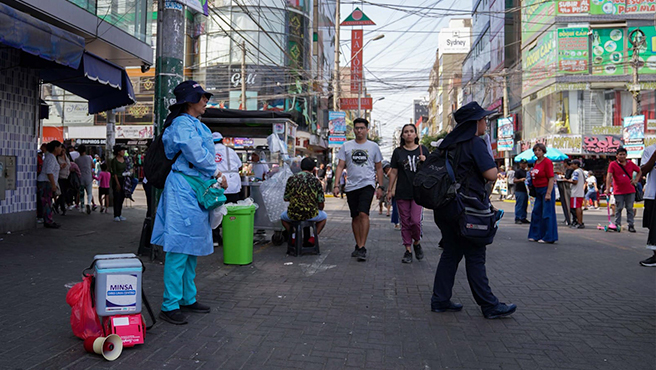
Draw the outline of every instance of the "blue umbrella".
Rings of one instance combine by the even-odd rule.
[[[547,148],[547,152],[545,155],[546,157],[555,162],[562,161],[568,158],[568,156],[557,149],[553,148]],[[536,162],[537,158],[534,154],[532,149],[528,149],[516,156],[515,157],[514,162],[518,162],[522,160],[525,160],[530,163]]]

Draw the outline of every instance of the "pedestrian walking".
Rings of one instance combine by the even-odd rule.
[[[361,261],[366,261],[367,257],[365,247],[370,226],[369,213],[376,186],[376,177],[379,183],[383,182],[382,155],[379,147],[375,142],[367,140],[369,121],[363,118],[356,118],[353,122],[354,127],[355,139],[346,142],[340,149],[338,153],[339,163],[335,174],[339,179],[346,167],[348,171],[348,181],[345,187],[346,195],[352,221],[352,227],[356,243],[355,249],[351,255]],[[340,189],[334,186],[333,195],[337,196]]]
[[[326,174],[325,165],[322,163],[316,171],[316,176],[319,180],[322,186],[322,190],[325,194],[326,186],[326,181],[325,183]]]
[[[339,186],[340,198],[343,199],[345,192],[345,188],[347,181],[348,176],[348,172],[346,168],[345,168],[339,178]],[[332,188],[331,191],[333,190]]]
[[[626,208],[628,228],[629,232],[636,232],[634,225],[634,211],[633,206],[635,199],[635,186],[638,180],[642,175],[641,169],[630,160],[627,160],[627,152],[625,148],[621,147],[617,149],[616,160],[609,164],[606,180],[606,195],[610,194],[611,181],[612,181],[613,191],[616,206],[615,213],[615,223],[620,231],[621,227],[622,217],[622,210]],[[637,177],[632,175],[637,172]]]
[[[79,157],[74,161],[80,169],[81,176],[80,181],[80,206],[79,211],[84,213],[85,205],[84,197],[86,192],[87,201],[86,204],[86,213],[91,214],[91,209],[93,194],[92,195],[93,179],[92,173],[93,171],[93,160],[91,156],[86,153],[86,146],[81,144],[78,148]]]
[[[526,160],[522,159],[519,164],[519,168],[515,171],[513,180],[514,184],[515,208],[515,224],[529,224],[530,222],[527,218],[528,196],[527,189],[525,184],[527,177],[528,164]]]
[[[41,202],[45,228],[60,228],[61,225],[54,222],[53,218],[52,203],[54,196],[61,193],[56,182],[59,177],[60,166],[56,158],[63,149],[61,142],[54,140],[47,144],[42,169],[37,178],[37,186],[38,196]]]
[[[106,213],[109,206],[109,196],[111,175],[108,171],[108,167],[106,163],[100,163],[100,172],[98,175],[98,190],[99,202],[101,206],[100,213]]]
[[[584,229],[585,227],[583,220],[583,205],[585,193],[586,182],[584,171],[580,168],[581,162],[578,160],[572,160],[571,164],[573,171],[571,179],[565,180],[571,184],[571,188],[570,206],[575,217],[570,228]]]
[[[59,208],[62,216],[66,215],[68,204],[67,204],[69,188],[70,188],[69,178],[71,171],[71,163],[68,154],[65,150],[61,150],[59,154],[56,158],[60,167],[58,182],[60,193],[55,203],[55,209]]]
[[[516,173],[516,172],[511,165],[510,169],[509,169],[506,174],[507,180],[507,199],[514,199],[515,184],[514,180]]]
[[[593,207],[595,210],[599,208],[599,197],[598,195],[599,191],[596,178],[594,174],[586,173],[586,184],[587,190],[585,196],[585,200],[586,204],[585,205],[584,210],[588,210],[588,207]]]
[[[535,203],[533,208],[530,227],[528,237],[528,241],[536,241],[540,243],[555,243],[558,239],[557,221],[556,217],[555,208],[554,173],[552,161],[545,156],[546,152],[545,144],[538,143],[533,146],[533,151],[537,159],[533,168],[530,173],[532,186],[534,186],[536,191]]]
[[[173,90],[177,102],[169,107],[170,113],[166,118],[162,140],[167,158],[172,159],[179,153],[168,176],[156,214],[151,240],[152,244],[161,245],[166,253],[164,272],[164,285],[163,300],[159,317],[164,320],[173,324],[182,325],[188,322],[181,310],[203,313],[210,313],[211,307],[197,302],[197,291],[195,283],[197,257],[213,254],[212,230],[210,224],[209,211],[200,206],[195,191],[183,176],[197,177],[205,181],[212,177],[222,178],[215,161],[215,150],[211,131],[196,118],[204,113],[208,101],[212,94],[205,92],[199,84],[193,81],[184,81]]]
[[[501,303],[491,290],[485,270],[486,246],[473,243],[459,234],[458,220],[454,216],[453,209],[434,211],[434,219],[442,234],[442,243],[443,251],[435,275],[431,306],[432,312],[460,311],[463,305],[451,301],[452,291],[459,262],[465,257],[468,282],[476,303],[480,306],[485,318],[493,319],[510,315],[515,312],[517,305]],[[479,137],[486,132],[486,116],[496,112],[484,110],[476,101],[465,105],[456,111],[454,115],[457,125],[444,139],[437,150],[458,150],[459,161],[453,165],[456,178],[468,184],[462,189],[463,195],[474,198],[486,206],[490,206],[490,201],[485,188],[486,181],[494,182],[497,178],[497,169],[493,157],[489,154],[486,142]],[[450,204],[455,205],[455,201]]]
[[[423,259],[424,255],[420,242],[421,238],[421,224],[423,208],[415,203],[413,195],[413,181],[420,165],[424,162],[429,151],[425,146],[419,144],[419,138],[414,124],[407,124],[402,127],[400,141],[401,145],[393,151],[391,162],[390,182],[396,184],[394,189],[390,188],[387,193],[388,200],[395,196],[397,204],[401,226],[402,239],[405,250],[401,263],[412,263],[413,249],[417,260]]]
[[[390,183],[389,174],[391,170],[391,166],[389,161],[384,160],[382,161],[383,173],[383,183],[378,185],[376,192],[376,196],[379,202],[379,215],[383,215],[383,209],[386,208],[386,216],[390,218],[390,210],[391,206],[389,197],[387,195],[388,191],[390,188]]]
[[[495,188],[496,188],[499,194],[499,200],[503,200],[506,196],[507,194],[507,179],[505,170],[505,166],[501,165],[499,168],[497,176],[497,180],[495,184]],[[506,193],[504,196],[503,188],[506,187]]]
[[[112,177],[113,199],[113,204],[114,222],[126,221],[126,218],[122,216],[122,208],[125,197],[125,193],[124,189],[125,183],[126,162],[124,154],[125,154],[125,148],[119,144],[113,146],[114,157],[111,161],[110,166],[110,170]]]
[[[572,160],[568,158],[564,160],[565,169],[564,180],[562,183],[562,187],[564,191],[560,194],[561,204],[564,213],[566,218],[565,223],[570,226],[576,221],[576,214],[572,212],[570,203],[571,199],[571,184],[569,181],[572,177],[574,170],[571,164]]]
[[[644,189],[644,201],[643,228],[647,228],[649,231],[647,239],[646,248],[652,252],[651,256],[644,260],[640,261],[640,265],[647,267],[656,267],[656,170],[655,166],[656,162],[656,144],[652,144],[644,150],[641,160],[641,172],[647,176],[646,185]]]
[[[212,135],[214,144],[215,154],[215,161],[220,172],[225,176],[228,186],[224,193],[227,199],[226,203],[235,203],[241,200],[241,192],[242,186],[241,179],[239,172],[243,166],[240,158],[234,150],[224,145],[223,140],[223,135],[219,132],[214,132]]]
[[[325,191],[327,193],[332,192],[333,184],[333,180],[334,172],[330,163],[326,167],[325,182],[326,180]]]

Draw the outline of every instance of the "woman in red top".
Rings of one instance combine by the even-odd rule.
[[[532,186],[534,186],[537,194],[532,214],[530,227],[528,237],[530,241],[537,241],[540,243],[553,243],[558,240],[557,220],[556,216],[555,207],[554,177],[553,164],[550,159],[545,157],[546,152],[546,148],[544,144],[538,143],[533,147],[533,151],[537,159],[533,168],[530,173]]]

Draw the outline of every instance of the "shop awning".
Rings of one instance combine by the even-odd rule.
[[[0,3],[0,43],[19,49],[25,52],[56,63],[73,68],[78,68],[84,51],[85,43],[83,38],[37,19],[27,14]]]
[[[27,57],[22,58],[21,64],[41,69],[40,75],[44,83],[51,83],[83,98],[88,100],[89,113],[93,114],[133,104],[136,102],[132,85],[125,70],[121,67],[88,52],[84,52],[81,63],[77,69],[58,67],[53,63],[32,57]]]

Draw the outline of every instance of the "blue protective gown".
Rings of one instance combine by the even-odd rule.
[[[166,156],[171,160],[179,151],[183,151],[174,164],[170,173],[167,178],[164,190],[157,211],[151,239],[151,243],[163,246],[163,251],[199,256],[210,255],[213,251],[212,230],[210,224],[209,211],[200,207],[195,193],[185,178],[175,171],[192,176],[199,176],[204,180],[208,180],[217,170],[214,145],[211,131],[197,119],[187,114],[182,114],[174,119],[172,125],[165,129],[162,139],[165,147]],[[188,165],[193,164],[193,169]]]

